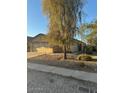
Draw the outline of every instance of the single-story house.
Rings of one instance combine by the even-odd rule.
[[[48,44],[47,40],[42,39],[43,36],[45,36],[45,34],[39,34],[33,37],[29,37],[28,35],[27,40],[27,52],[41,52],[46,54],[49,53],[59,53],[63,52],[63,51],[62,47],[58,46],[52,46]],[[73,52],[71,53],[82,51],[83,49],[83,44],[85,44],[80,41],[75,39],[74,40],[78,43],[76,43],[72,45],[71,45],[69,49],[66,50],[69,52]]]

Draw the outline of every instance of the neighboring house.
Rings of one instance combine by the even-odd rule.
[[[41,52],[45,54],[52,53],[59,53],[63,52],[63,51],[62,47],[56,46],[50,46],[46,40],[42,39],[43,36],[45,36],[45,34],[39,34],[34,37],[27,37],[27,52]],[[78,40],[74,40],[78,43],[76,43],[72,45],[71,45],[69,49],[66,50],[69,52],[73,52],[71,53],[82,51],[82,48],[84,43],[80,43],[82,42]]]

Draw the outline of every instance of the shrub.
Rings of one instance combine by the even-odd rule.
[[[92,61],[93,60],[91,56],[87,55],[80,55],[76,58],[79,60],[86,61]]]
[[[85,45],[83,52],[89,54],[94,54],[92,53],[97,52],[97,50],[95,46],[87,45],[86,47]]]

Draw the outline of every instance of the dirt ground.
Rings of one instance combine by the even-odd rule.
[[[67,60],[63,60],[63,56],[61,55],[41,55],[39,56],[27,59],[28,62],[34,62],[39,64],[43,64],[55,66],[62,67],[70,69],[80,70],[84,71],[89,72],[97,73],[97,65],[96,61],[80,61],[76,60],[76,55],[67,55],[68,60],[67,58]]]

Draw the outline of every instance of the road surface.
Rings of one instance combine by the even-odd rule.
[[[96,83],[88,82],[80,80],[75,79],[70,77],[64,77],[59,75],[48,73],[43,72],[39,71],[31,70],[33,69],[28,69],[27,72],[28,70],[27,75],[27,93],[97,93],[96,90],[97,90],[97,86]]]

